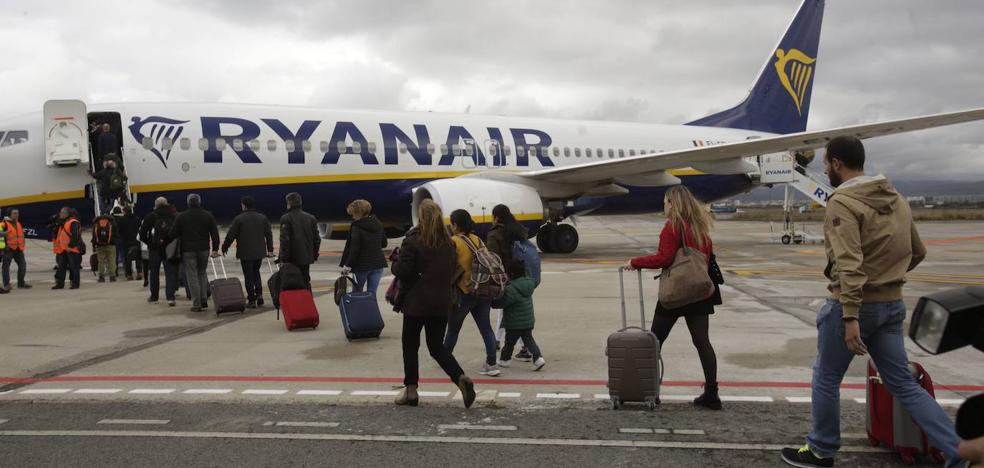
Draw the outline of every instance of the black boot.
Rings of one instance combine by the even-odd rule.
[[[704,393],[696,398],[693,403],[697,406],[705,407],[714,410],[722,410],[722,403],[718,394],[718,383],[708,383],[704,385]]]

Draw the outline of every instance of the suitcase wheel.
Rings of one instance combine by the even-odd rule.
[[[611,402],[612,410],[616,411],[620,409],[621,403],[619,399],[615,397],[611,397]]]
[[[657,409],[658,405],[658,400],[655,398],[648,398],[646,401],[646,408],[650,411],[654,411]]]
[[[904,465],[915,465],[915,456],[911,451],[907,450],[901,450],[900,452],[901,460]]]
[[[878,439],[871,435],[869,435],[868,438],[869,445],[872,447],[876,447],[880,445],[880,443]]]

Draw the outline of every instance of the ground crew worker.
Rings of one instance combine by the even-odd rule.
[[[5,223],[0,223],[0,255],[6,256],[6,241],[7,231]],[[0,294],[5,294],[9,293],[9,289],[4,285],[0,285]]]
[[[58,214],[58,223],[53,242],[53,251],[56,257],[57,268],[55,276],[56,283],[51,289],[64,289],[65,285],[66,273],[70,278],[70,289],[78,289],[80,285],[80,276],[82,257],[84,246],[81,234],[81,225],[74,210],[68,207],[63,207]]]
[[[22,289],[27,289],[31,287],[25,280],[27,270],[25,256],[26,245],[23,227],[19,221],[19,209],[14,208],[9,211],[9,217],[0,222],[0,253],[2,253],[2,289],[9,292],[11,288],[10,275],[10,264],[14,261],[17,265],[17,288]],[[2,248],[4,243],[6,248]]]

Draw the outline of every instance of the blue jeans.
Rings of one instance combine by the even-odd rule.
[[[466,317],[471,314],[483,338],[486,350],[486,363],[491,366],[496,364],[496,338],[490,320],[491,301],[477,299],[474,295],[465,294],[461,295],[461,302],[450,318],[444,342],[444,346],[453,353],[461,329]]]
[[[364,287],[368,285],[367,291],[375,295],[378,289],[378,286],[383,275],[384,269],[353,272],[356,284],[354,288],[354,292],[362,292]]]
[[[939,404],[912,378],[904,345],[903,322],[907,313],[903,301],[862,305],[859,319],[862,338],[888,390],[903,406],[926,433],[932,446],[939,448],[948,458],[947,467],[956,466],[961,462],[956,456],[960,439],[956,434],[954,424]],[[854,355],[847,347],[844,340],[845,331],[842,306],[838,301],[827,300],[817,315],[818,336],[816,361],[813,368],[812,401],[813,428],[807,437],[807,444],[817,456],[826,458],[833,457],[840,447],[840,385]]]

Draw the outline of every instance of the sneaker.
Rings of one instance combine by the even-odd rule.
[[[249,301],[246,306],[247,309],[255,309],[257,306],[255,301]]]
[[[546,362],[544,358],[542,357],[541,357],[536,359],[537,360],[533,363],[532,370],[535,371],[539,371],[545,366]]]
[[[257,308],[258,307],[263,307],[265,304],[264,300],[262,298],[258,298],[256,301]]]
[[[104,276],[99,276],[97,282],[100,283],[105,283],[105,281],[106,281]]]
[[[501,368],[509,368],[511,365],[511,360],[499,360],[497,365]]]
[[[64,289],[65,287],[62,283],[62,285],[55,284],[57,285],[52,286],[51,289],[53,290],[57,290]]]
[[[176,305],[176,304],[175,300],[171,299],[170,301],[169,299],[167,303],[169,307],[175,307]]]
[[[533,358],[532,354],[526,349],[521,349],[519,353],[517,353],[514,357],[518,360],[525,362],[530,362],[534,359]]]
[[[499,376],[501,372],[498,365],[494,365],[484,364],[482,368],[479,373],[482,375],[493,377]]]
[[[194,306],[190,308],[190,311],[194,313],[197,313],[202,311],[202,308],[200,307]]]
[[[6,288],[0,287],[0,294],[7,294],[11,291],[10,290]]]
[[[29,284],[25,283],[23,284],[19,284],[18,287],[20,289],[30,289],[33,287]]]
[[[69,289],[74,290],[79,289],[80,287],[80,285],[76,284],[69,286]]]
[[[148,303],[158,303],[159,301],[159,299],[158,298],[150,297],[147,300]]]
[[[821,458],[814,455],[808,445],[804,445],[801,449],[791,448],[783,448],[781,452],[781,457],[783,461],[792,466],[803,468],[824,467],[834,467],[834,458]]]
[[[116,282],[117,280],[118,279],[114,276],[112,276],[109,278],[109,282]]]

